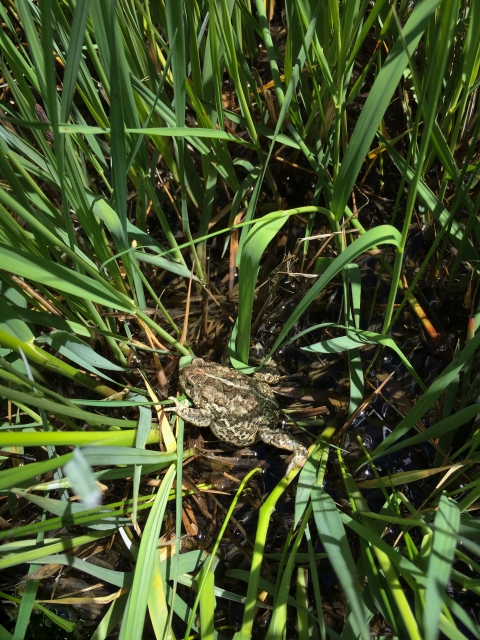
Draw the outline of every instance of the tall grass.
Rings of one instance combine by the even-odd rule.
[[[42,518],[2,531],[1,569],[28,564],[32,576],[15,595],[1,595],[17,607],[14,634],[1,625],[1,637],[28,638],[36,608],[67,632],[75,627],[38,601],[41,565],[73,566],[112,588],[93,638],[104,638],[120,623],[120,638],[141,638],[147,611],[158,638],[188,637],[245,639],[258,636],[254,622],[262,607],[272,607],[265,638],[368,638],[378,617],[400,638],[480,638],[478,620],[449,591],[479,593],[478,432],[473,428],[460,447],[455,435],[477,417],[479,323],[476,298],[478,270],[478,94],[480,5],[466,0],[422,0],[414,4],[343,0],[314,3],[299,1],[268,7],[262,1],[177,2],[18,0],[0,5],[0,65],[3,95],[0,131],[0,393],[5,400],[0,445],[13,462],[0,472],[0,486],[12,523],[23,504],[35,504]],[[183,423],[168,423],[143,363],[152,361],[158,378],[175,358],[190,356],[195,348],[187,327],[190,293],[211,294],[208,253],[218,237],[229,254],[229,288],[238,287],[238,314],[230,331],[229,352],[232,365],[251,374],[248,360],[261,265],[281,232],[301,220],[303,237],[296,251],[304,275],[312,276],[269,345],[270,356],[293,341],[310,354],[346,353],[349,387],[347,427],[371,400],[362,359],[366,345],[378,348],[367,369],[375,370],[384,353],[393,351],[417,383],[420,397],[394,428],[380,445],[349,468],[341,455],[339,431],[329,424],[311,445],[309,462],[300,472],[280,481],[261,507],[249,572],[230,570],[239,592],[223,589],[215,571],[222,561],[216,552],[238,499],[248,488],[249,476],[239,487],[213,552],[181,551],[183,501],[190,492],[182,482],[182,464],[194,451],[183,449]],[[422,277],[443,270],[445,296],[465,291],[472,317],[436,379],[425,381],[391,331],[408,304],[434,346],[443,341],[416,291]],[[284,550],[268,580],[262,574],[271,515],[296,476],[295,513]],[[358,259],[370,252],[378,261],[378,282],[388,279],[383,326],[376,333],[362,325],[364,286]],[[396,201],[380,225],[364,228],[357,203],[369,174],[375,170],[382,185],[395,170]],[[437,448],[433,467],[379,477],[374,463],[397,450],[429,442]],[[300,323],[333,279],[342,282],[344,316],[335,326],[317,322],[303,331]],[[78,550],[92,542],[120,539],[133,570],[122,572],[79,560]],[[276,164],[283,161],[314,176],[310,203],[300,193],[292,208],[284,207]],[[411,279],[404,260],[415,219],[435,235],[422,262]],[[334,572],[343,598],[342,620],[334,629],[324,618],[326,558]],[[239,631],[214,616],[217,598],[246,605]],[[166,291],[186,290],[183,319],[148,279],[154,268],[162,272]],[[133,485],[127,500],[101,502],[99,484],[129,478]],[[341,507],[323,487],[333,457],[349,505]],[[414,505],[403,485],[439,478],[420,508]],[[331,260],[309,260],[321,247],[319,228],[333,234]],[[175,541],[169,546],[164,517],[169,501],[175,501]],[[384,505],[375,512],[361,491],[380,489]],[[324,327],[329,338],[309,344],[304,337]],[[156,479],[148,497],[140,483],[152,474]],[[441,262],[447,250],[455,252],[447,273]],[[355,472],[367,469],[371,479],[356,480]],[[392,526],[399,534],[392,540],[385,535]],[[77,594],[67,603],[86,604]],[[82,501],[70,502],[68,489]]]

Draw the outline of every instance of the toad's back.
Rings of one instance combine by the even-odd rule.
[[[245,446],[256,442],[260,437],[258,432],[261,427],[275,428],[279,415],[279,408],[271,388],[265,382],[250,377],[234,369],[196,359],[181,372],[180,381],[181,385],[197,409],[201,409],[211,414],[210,429],[220,440],[236,446]]]

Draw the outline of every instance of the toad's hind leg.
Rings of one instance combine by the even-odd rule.
[[[267,444],[292,451],[294,456],[287,469],[287,476],[290,472],[294,467],[303,467],[308,457],[308,450],[288,433],[282,430],[265,427],[261,427],[258,432],[259,438]]]

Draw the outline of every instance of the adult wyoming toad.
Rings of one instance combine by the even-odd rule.
[[[198,427],[210,427],[211,431],[222,441],[235,446],[244,447],[259,441],[292,451],[294,456],[287,469],[287,476],[294,466],[303,467],[308,456],[308,450],[285,431],[277,428],[280,411],[279,406],[271,389],[265,380],[267,377],[257,373],[253,378],[235,369],[204,361],[198,358],[180,372],[180,385],[193,404],[193,408],[180,404],[176,398],[171,398],[175,403],[175,408],[171,409],[186,421]],[[268,374],[270,381],[275,382],[274,377]]]

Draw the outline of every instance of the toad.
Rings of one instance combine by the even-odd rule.
[[[272,374],[248,376],[240,371],[196,358],[180,372],[180,385],[193,404],[193,408],[182,405],[176,398],[171,398],[175,403],[175,408],[171,409],[187,422],[199,427],[210,427],[211,431],[222,441],[234,446],[243,447],[259,441],[292,451],[294,456],[287,469],[287,476],[294,467],[303,467],[308,457],[308,452],[306,448],[285,431],[277,427],[280,409],[272,390],[267,382],[274,383],[278,381]]]

